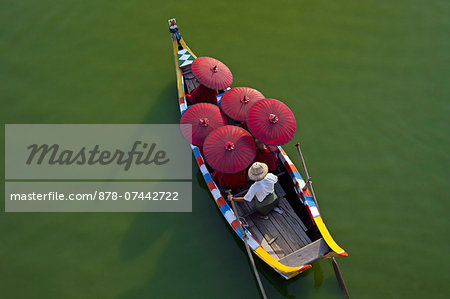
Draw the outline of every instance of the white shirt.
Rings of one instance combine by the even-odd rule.
[[[268,173],[264,178],[264,179],[256,182],[250,187],[244,198],[246,201],[251,202],[254,197],[255,195],[260,203],[261,202],[262,202],[267,195],[274,192],[274,186],[276,182],[277,184],[278,178],[278,177],[272,173]]]

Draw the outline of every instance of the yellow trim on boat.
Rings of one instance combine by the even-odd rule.
[[[337,244],[332,237],[325,225],[321,217],[322,216],[318,216],[313,218],[320,232],[328,246],[336,253],[340,256],[344,256],[342,257],[348,256],[347,252],[344,250],[339,246]]]
[[[176,40],[174,41],[173,42],[173,50],[174,54],[175,64],[177,79],[178,97],[179,98],[183,97],[184,96],[183,92],[182,81],[182,76],[180,68],[178,66],[178,44]]]
[[[184,41],[184,40],[185,39],[181,38],[180,42],[184,49],[186,49],[191,53],[194,58],[198,58],[197,57],[193,52],[187,45]]]

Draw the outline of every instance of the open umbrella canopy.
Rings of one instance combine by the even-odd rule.
[[[296,120],[291,110],[283,103],[274,99],[266,99],[256,102],[249,110],[247,116],[247,124],[250,131],[255,137],[264,143],[270,145],[281,145],[287,143],[294,135],[296,128]]]
[[[227,124],[228,122],[226,117],[217,105],[206,103],[201,103],[190,106],[183,114],[180,121],[180,128],[183,135],[189,142],[193,144],[198,146],[202,146],[205,139],[212,131]],[[186,124],[192,124],[192,132],[187,126],[182,126]]]
[[[243,170],[253,162],[256,154],[256,149],[253,137],[245,130],[236,126],[227,125],[219,128],[212,132],[205,140],[203,147],[203,151],[206,162],[215,170],[224,173],[235,173]]]
[[[264,95],[260,92],[255,89],[246,87],[236,87],[229,90],[224,93],[221,99],[220,105],[225,114],[229,117],[238,121],[245,121],[247,116],[248,111],[253,104],[260,100],[264,99]]]
[[[233,78],[232,74],[228,67],[224,64],[218,60],[210,57],[197,57],[192,64],[192,71],[197,80],[203,85],[211,89],[220,90],[228,88],[232,84]]]

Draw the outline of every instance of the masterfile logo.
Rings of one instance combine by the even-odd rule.
[[[100,150],[100,146],[97,144],[90,150],[86,147],[82,147],[76,151],[69,149],[61,150],[58,144],[51,145],[45,144],[40,145],[34,143],[26,148],[30,150],[30,154],[26,162],[29,165],[33,163],[40,165],[44,163],[51,165],[59,164],[60,165],[96,165],[94,164],[108,165],[114,163],[118,165],[123,165],[125,171],[129,170],[132,164],[141,165],[149,165],[153,163],[156,165],[163,165],[171,161],[166,156],[166,151],[162,150],[155,151],[156,143],[149,144],[141,141],[135,141],[130,151],[126,152],[118,149],[112,150]]]
[[[191,148],[182,135],[178,123],[169,125],[5,125],[5,152],[6,177],[5,188],[5,212],[192,212],[192,161]],[[191,129],[191,125],[186,125],[183,131]]]

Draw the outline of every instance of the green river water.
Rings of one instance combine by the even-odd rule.
[[[232,86],[251,86],[290,105],[297,118],[297,133],[293,140],[284,147],[296,165],[301,166],[293,144],[300,141],[312,176],[324,221],[337,242],[350,253],[348,258],[338,260],[351,296],[355,298],[448,298],[450,294],[447,271],[449,266],[449,195],[450,164],[449,117],[450,18],[448,1],[328,1],[142,1],[99,1],[1,0],[0,5],[0,115],[2,123],[114,123],[177,123],[179,119],[174,66],[167,19],[174,16],[186,41],[197,55],[217,57],[228,65],[236,78]],[[217,209],[195,166],[193,172],[193,213],[0,213],[0,298],[257,298],[259,294],[243,246],[233,234]],[[257,265],[269,298],[342,298],[329,260],[313,263],[313,268],[289,282],[258,261]],[[4,166],[4,146],[0,146],[1,166]]]

